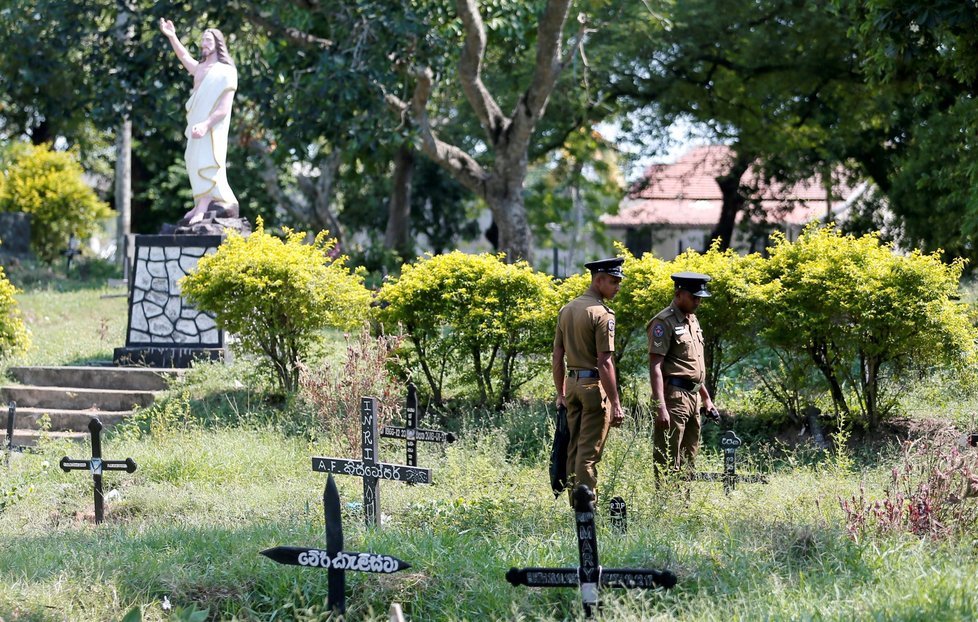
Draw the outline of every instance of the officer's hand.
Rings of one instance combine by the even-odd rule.
[[[659,408],[659,410],[655,420],[655,423],[661,426],[666,427],[670,425],[670,417],[668,411],[665,407]]]
[[[623,410],[619,404],[613,408],[612,412],[612,416],[610,424],[611,427],[619,427],[623,424],[624,420],[624,415]]]
[[[561,395],[558,395],[556,399],[556,407],[558,408],[562,407],[567,408],[565,396]]]
[[[714,423],[719,425],[721,421],[720,413],[718,411],[714,406],[706,410],[706,414],[710,419]]]

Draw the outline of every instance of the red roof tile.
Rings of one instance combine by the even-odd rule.
[[[695,148],[689,151],[674,164],[656,164],[649,167],[642,181],[620,202],[618,215],[606,215],[602,220],[607,226],[622,228],[654,224],[669,226],[694,226],[715,225],[719,219],[722,197],[716,178],[726,170],[731,153],[728,146],[713,145]],[[778,184],[763,185],[757,196],[769,222],[791,224],[803,224],[825,216],[827,211],[826,193],[820,178],[817,176],[788,188]],[[833,189],[833,208],[841,207],[853,189],[843,183]],[[749,182],[757,179],[756,171],[750,170],[742,178]]]

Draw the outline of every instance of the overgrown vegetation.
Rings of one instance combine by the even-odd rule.
[[[326,582],[312,570],[279,566],[257,555],[270,545],[322,545],[322,476],[309,470],[310,455],[352,456],[341,415],[322,418],[302,401],[280,408],[266,402],[272,387],[248,354],[231,366],[205,365],[193,370],[160,401],[104,437],[106,455],[134,457],[140,468],[135,474],[106,474],[107,523],[92,525],[91,477],[55,468],[61,456],[79,454],[79,447],[44,439],[38,453],[13,455],[10,467],[0,465],[4,503],[0,513],[0,618],[7,620],[117,620],[135,609],[145,620],[173,622],[206,610],[211,620],[326,620]],[[853,450],[843,430],[828,453],[804,443],[790,446],[773,439],[768,424],[742,395],[727,401],[735,416],[727,419],[747,442],[738,453],[738,471],[768,473],[770,485],[742,485],[728,498],[717,483],[652,485],[650,420],[646,406],[631,400],[629,424],[612,433],[601,465],[602,499],[598,520],[601,561],[606,566],[666,567],[679,574],[680,584],[670,593],[605,590],[602,619],[634,622],[655,619],[967,619],[978,607],[973,581],[978,565],[973,547],[975,499],[967,495],[965,465],[973,471],[974,449],[953,450],[936,436],[926,456],[955,455],[955,459],[918,462],[907,472],[901,448],[877,445],[872,451]],[[512,401],[500,412],[460,408],[450,422],[461,440],[448,447],[420,446],[419,463],[435,471],[431,487],[382,483],[383,529],[365,530],[357,505],[362,493],[358,478],[338,477],[349,549],[390,553],[413,564],[408,572],[386,577],[348,573],[349,620],[385,620],[389,603],[399,601],[414,620],[576,620],[581,608],[576,590],[512,589],[503,577],[510,566],[574,566],[578,557],[572,517],[563,498],[554,501],[545,475],[551,410],[547,388],[547,400]],[[853,539],[848,516],[838,501],[862,494],[868,503],[922,498],[920,484],[931,484],[926,499],[943,499],[945,509],[931,525],[954,526],[935,535],[906,528],[878,529],[871,523]],[[376,389],[390,352],[366,337],[327,333],[323,374],[336,387],[355,384]],[[25,295],[25,314],[34,318],[40,309],[69,309],[82,321],[97,298],[92,291]],[[627,499],[630,525],[627,536],[616,536],[607,526],[604,502],[617,493]],[[699,467],[708,472],[721,470],[716,427],[707,426]],[[960,390],[930,416],[978,409]],[[404,454],[401,441],[382,439],[381,458],[393,462]],[[944,492],[933,485],[949,467],[957,468]],[[45,339],[65,321],[37,324]],[[91,355],[101,347],[98,339],[80,339]],[[124,323],[124,299],[105,299],[123,310],[112,322]],[[922,411],[930,399],[923,395],[906,410]],[[388,385],[395,401],[403,400],[403,385]]]

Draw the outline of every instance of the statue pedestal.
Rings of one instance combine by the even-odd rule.
[[[135,365],[153,367],[189,367],[194,360],[224,360],[226,356],[225,333],[217,328],[213,315],[194,308],[181,295],[177,281],[195,268],[200,258],[215,251],[224,238],[220,235],[136,235],[134,259],[130,277],[129,310],[126,346],[115,349],[113,360],[116,365]]]

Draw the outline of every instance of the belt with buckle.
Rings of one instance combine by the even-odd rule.
[[[690,392],[697,392],[702,385],[702,383],[698,383],[688,379],[676,377],[667,377],[665,380],[666,384],[678,387]]]
[[[568,370],[568,377],[585,378],[599,378],[599,373],[595,370]]]

